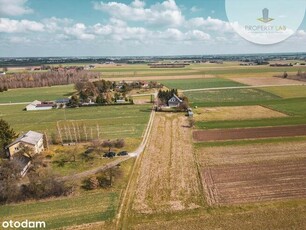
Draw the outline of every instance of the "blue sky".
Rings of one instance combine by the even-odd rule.
[[[157,1],[149,0],[115,0],[109,1],[79,0],[0,0],[0,57],[29,56],[87,56],[164,55],[184,55],[223,54],[285,52],[306,52],[306,18],[302,23],[296,34],[287,40],[276,45],[256,45],[245,40],[234,32],[227,19],[224,0],[192,0],[188,1],[178,0],[161,0]]]

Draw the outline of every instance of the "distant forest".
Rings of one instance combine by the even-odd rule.
[[[5,89],[27,88],[42,87],[60,85],[74,84],[81,81],[87,81],[90,79],[97,79],[100,77],[100,73],[91,72],[82,70],[83,71],[79,71],[66,70],[62,71],[55,71],[35,73],[20,73],[8,74],[4,77],[0,77],[0,88]]]

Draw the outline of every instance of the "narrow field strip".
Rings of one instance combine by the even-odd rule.
[[[193,137],[195,141],[209,141],[232,140],[248,139],[263,138],[285,137],[302,136],[306,136],[306,125],[302,125],[298,126],[289,126],[271,127],[255,128],[235,129],[215,130],[211,130],[193,131]]]

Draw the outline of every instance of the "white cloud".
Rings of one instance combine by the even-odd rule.
[[[78,39],[83,40],[91,40],[95,39],[95,35],[88,33],[87,32],[87,27],[82,23],[78,23],[74,25],[75,26],[65,28],[64,30],[67,35],[70,35]]]
[[[196,7],[198,6],[194,6],[189,10],[193,13],[195,13],[200,11],[203,9]]]
[[[111,17],[127,21],[136,21],[143,22],[155,25],[172,26],[177,26],[181,25],[184,21],[184,17],[180,9],[176,4],[175,0],[166,0],[161,3],[157,3],[146,8],[145,6],[145,2],[140,0],[135,0],[129,5],[123,3],[115,2],[106,2],[108,3],[100,2],[101,3],[94,2],[94,9],[103,11],[111,16]]]
[[[16,16],[21,15],[28,14],[33,12],[33,10],[26,6],[26,4],[28,0],[0,0],[0,16]]]
[[[43,19],[42,22],[44,23],[46,30],[46,31],[50,32],[54,32],[62,30],[62,28],[67,27],[73,24],[73,20],[71,19],[66,18],[60,19],[62,18],[50,17],[52,18]]]
[[[186,26],[189,28],[202,28],[200,29],[215,31],[221,33],[233,32],[233,29],[229,22],[222,21],[222,20],[209,17],[206,19],[205,19],[201,17],[196,17],[198,18],[193,18],[191,19],[186,22]]]
[[[14,33],[33,32],[40,32],[44,31],[44,25],[41,23],[33,21],[25,20],[13,20],[6,18],[0,18],[0,32],[10,33]]]
[[[21,44],[30,43],[31,41],[30,39],[23,37],[18,37],[14,36],[9,38],[9,42],[15,44]]]

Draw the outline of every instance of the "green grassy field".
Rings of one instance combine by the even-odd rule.
[[[26,102],[31,102],[35,100],[54,100],[62,98],[67,98],[67,97],[72,95],[75,90],[73,89],[73,85],[65,85],[63,86],[57,86],[49,87],[37,88],[15,89],[0,93],[0,103],[5,103]]]
[[[274,94],[283,98],[293,98],[306,97],[306,85],[302,85],[304,86],[286,86],[272,87],[262,88],[261,90]]]
[[[268,119],[249,120],[235,121],[214,121],[204,122],[200,121],[196,123],[197,127],[202,129],[231,128],[259,127],[264,126],[274,126],[295,125],[306,124],[306,98],[297,98],[293,99],[287,99],[262,102],[256,102],[256,104],[264,106],[269,108],[289,115],[289,117],[278,118]]]
[[[37,221],[45,221],[48,229],[53,229],[62,227],[82,224],[101,221],[109,221],[115,217],[119,198],[119,193],[115,191],[111,192],[100,190],[99,191],[89,192],[83,192],[82,194],[72,197],[43,201],[24,203],[13,205],[2,206],[0,210],[0,222],[7,220],[20,221],[26,220]]]
[[[30,130],[43,132],[47,131],[48,133],[55,132],[57,121],[61,125],[68,124],[65,121],[65,116],[67,121],[73,121],[81,125],[86,124],[88,131],[91,127],[95,133],[97,124],[99,126],[101,138],[123,138],[127,137],[134,138],[140,138],[147,124],[151,110],[150,109],[150,105],[139,105],[117,106],[86,107],[71,109],[64,109],[41,111],[23,111],[25,105],[8,105],[6,106],[0,106],[0,118],[1,118],[9,122],[12,127],[18,132],[26,131]]]
[[[244,105],[251,102],[256,102],[282,99],[275,95],[260,90],[254,89],[226,89],[224,90],[212,90],[206,91],[188,92],[184,93],[189,99],[189,101],[193,103],[193,105],[201,106],[205,106],[205,104],[209,105],[210,104],[216,106],[227,104]]]
[[[166,80],[158,81],[167,87],[169,88],[186,90],[187,89],[192,89],[211,88],[231,87],[240,86],[244,86],[244,85],[227,79],[217,78],[210,78],[206,79],[198,79],[178,80]]]

